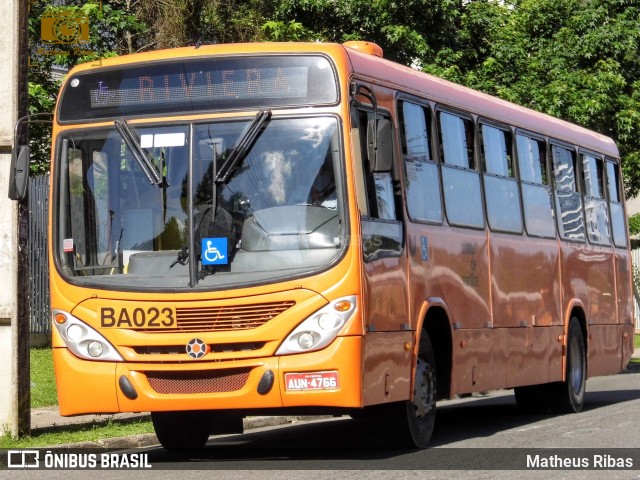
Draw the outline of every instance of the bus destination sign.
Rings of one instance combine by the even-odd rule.
[[[279,56],[203,58],[130,65],[77,73],[68,80],[62,92],[57,118],[61,122],[80,122],[88,120],[159,114],[174,114],[252,108],[335,104],[338,100],[337,85],[334,71],[328,59],[322,56]]]

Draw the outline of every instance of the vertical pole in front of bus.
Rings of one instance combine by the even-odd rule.
[[[0,289],[0,429],[15,436],[29,433],[30,428],[29,365],[29,327],[28,309],[19,316],[19,306],[29,293],[18,289],[19,229],[19,203],[9,199],[7,195],[10,175],[10,163],[14,139],[13,134],[15,123],[21,110],[25,110],[26,102],[19,92],[25,92],[27,61],[27,25],[28,3],[20,0],[0,0],[0,31],[4,32],[0,56],[0,78],[4,79],[0,87],[0,130],[0,277],[2,285]]]

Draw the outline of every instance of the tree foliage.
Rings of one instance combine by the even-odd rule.
[[[30,69],[32,110],[51,109],[55,88],[47,74],[52,64],[68,66],[80,61],[143,50],[209,43],[261,41],[327,41],[370,40],[382,45],[386,57],[529,107],[579,124],[613,137],[620,147],[628,196],[640,193],[640,28],[640,0],[430,0],[175,0],[117,0],[91,1],[71,0],[66,6],[90,17],[90,41],[79,52],[70,46],[64,56],[34,56],[41,66]],[[40,16],[47,7],[51,13],[50,1],[33,0],[30,18],[31,41],[38,42]]]
[[[97,2],[68,2],[63,6],[55,6],[44,0],[32,0],[29,5],[28,30],[30,44],[28,80],[29,100],[28,114],[53,112],[60,83],[52,74],[53,69],[65,70],[76,64],[135,51],[135,44],[142,40],[149,29],[131,10],[131,0],[120,0]],[[45,173],[48,169],[51,129],[39,124],[35,124],[29,129],[30,145],[32,159],[31,168],[33,174]],[[77,31],[71,31],[71,36],[58,38],[61,34],[54,29],[55,22],[65,18]]]
[[[489,54],[481,67],[467,74],[466,83],[515,102],[579,124],[614,138],[620,147],[627,184],[627,193],[633,197],[640,189],[640,127],[638,77],[640,66],[639,48],[640,44],[640,2],[619,0],[521,0],[509,14],[507,21],[494,37]]]

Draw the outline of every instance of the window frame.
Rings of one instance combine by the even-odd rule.
[[[583,208],[585,219],[585,227],[587,240],[591,245],[606,247],[610,247],[613,239],[613,234],[611,222],[611,214],[609,202],[607,197],[606,164],[604,155],[591,150],[579,147],[578,150],[578,156],[580,185],[582,189],[583,203]],[[600,200],[605,203],[607,213],[609,217],[607,220],[607,225],[608,241],[596,241],[591,237],[586,204],[587,200]],[[588,194],[590,189],[588,185],[584,165],[584,156],[595,158],[596,162],[600,161],[602,166],[601,169],[601,176],[599,180],[600,193],[601,197],[596,197]]]
[[[514,132],[515,165],[518,181],[520,188],[520,193],[522,202],[524,231],[524,235],[534,238],[548,239],[561,238],[557,221],[557,211],[555,201],[555,188],[553,184],[553,173],[550,164],[551,156],[549,139],[543,135],[524,129],[516,128]],[[525,198],[523,190],[523,185],[527,185],[545,188],[550,196],[553,228],[554,233],[547,236],[530,232],[527,226],[527,218],[525,208]],[[520,153],[517,140],[517,136],[523,136],[542,143],[544,154],[544,164],[546,179],[546,183],[538,183],[522,179],[520,164]]]
[[[482,168],[482,187],[485,209],[486,223],[490,230],[494,232],[504,233],[514,235],[521,235],[525,232],[524,223],[522,194],[515,164],[514,128],[509,126],[484,117],[479,117],[477,121],[476,130],[478,151],[477,155],[479,164]],[[516,188],[517,202],[518,200],[517,212],[519,216],[519,229],[514,229],[502,228],[492,225],[490,206],[487,184],[488,179],[504,182],[514,183]],[[507,155],[507,169],[512,173],[509,175],[488,171],[484,146],[483,126],[485,126],[504,133],[505,146]]]
[[[434,110],[434,121],[435,125],[434,134],[437,144],[433,146],[437,154],[437,159],[440,166],[440,175],[443,203],[444,216],[448,225],[462,228],[466,228],[476,230],[486,230],[488,225],[486,212],[484,188],[482,178],[482,171],[478,169],[477,121],[478,116],[468,112],[446,106],[447,105],[436,104]],[[445,169],[454,171],[474,173],[477,174],[479,187],[480,201],[480,210],[482,217],[482,221],[476,225],[474,225],[452,222],[447,205],[447,199],[445,185]],[[471,136],[471,142],[472,150],[470,159],[473,163],[472,168],[462,166],[445,162],[443,157],[444,153],[444,146],[442,142],[442,134],[440,118],[440,113],[443,113],[461,118],[464,121],[469,121],[472,129]],[[469,143],[467,140],[467,152],[469,148]]]
[[[433,102],[417,97],[400,93],[396,99],[396,108],[398,124],[398,134],[400,137],[400,145],[401,149],[400,156],[402,164],[401,168],[402,188],[404,203],[405,218],[412,223],[434,225],[442,225],[445,220],[445,211],[441,168],[438,149],[437,127],[435,117],[436,114]],[[440,216],[440,220],[435,220],[415,218],[411,215],[410,211],[408,189],[409,185],[406,167],[407,159],[416,160],[435,167],[437,174],[437,183],[439,202]],[[425,123],[427,128],[429,155],[429,159],[421,160],[417,157],[404,153],[405,136],[404,123],[404,110],[401,106],[405,103],[409,103],[422,108],[428,114]]]
[[[580,168],[579,161],[579,149],[576,145],[552,138],[549,138],[547,143],[549,156],[548,163],[550,170],[554,194],[555,205],[554,205],[556,217],[556,226],[558,234],[558,238],[563,241],[582,244],[588,243],[588,235],[586,227],[586,221],[584,205],[584,198],[580,177],[578,174]],[[554,146],[567,150],[572,154],[573,182],[574,188],[570,193],[577,196],[580,200],[580,216],[582,223],[582,238],[572,238],[564,234],[564,227],[559,227],[562,220],[561,210],[559,207],[560,198],[558,193],[565,193],[569,191],[559,190],[555,170],[553,154],[553,150]]]
[[[611,244],[614,249],[628,249],[630,240],[628,229],[628,224],[623,182],[620,159],[604,155],[604,180],[606,192],[606,199],[609,211],[610,218],[611,240]],[[623,245],[616,242],[613,213],[611,208],[613,204],[620,206],[622,213],[625,241]],[[613,165],[616,174],[615,183],[618,198],[617,202],[610,199],[608,164]]]

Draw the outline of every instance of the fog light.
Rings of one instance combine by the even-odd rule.
[[[96,358],[101,356],[103,352],[103,346],[100,342],[96,341],[94,341],[88,344],[87,350],[90,356]]]
[[[299,345],[302,349],[306,350],[312,347],[314,343],[314,338],[312,334],[308,332],[305,332],[300,335],[298,339],[298,343]]]
[[[72,341],[76,341],[80,339],[83,335],[83,328],[76,324],[72,324],[67,328],[66,333],[68,339]]]

